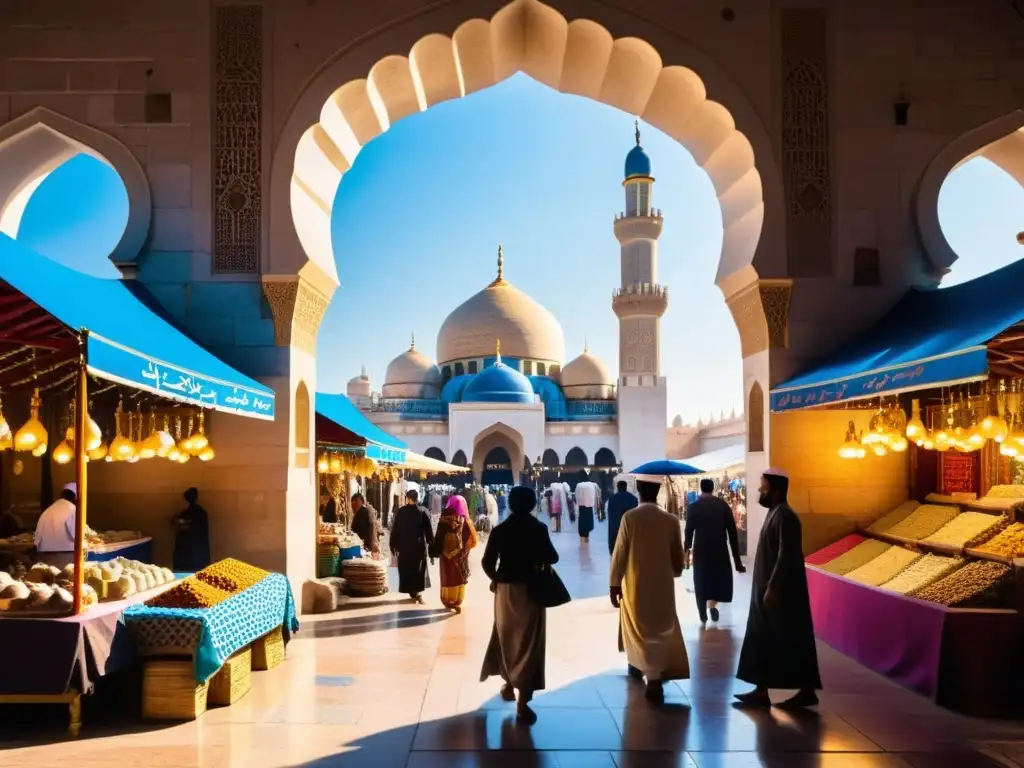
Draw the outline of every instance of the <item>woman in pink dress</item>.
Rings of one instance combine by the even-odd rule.
[[[462,496],[453,494],[440,518],[430,551],[431,557],[439,559],[442,605],[459,613],[464,599],[470,573],[469,566],[469,552],[478,544],[478,538],[473,524],[468,515],[468,505]]]

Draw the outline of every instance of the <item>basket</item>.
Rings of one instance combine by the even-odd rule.
[[[341,558],[341,549],[335,544],[320,544],[318,548],[317,574],[318,578],[334,577],[338,575]]]
[[[192,660],[164,660],[160,661],[150,661],[145,664],[143,679],[142,713],[145,720],[194,720],[204,714],[207,708],[209,684],[196,682],[193,676],[194,666]]]
[[[211,706],[227,706],[234,703],[246,695],[251,689],[252,654],[251,647],[247,647],[230,656],[221,668],[211,679],[209,687],[209,702]]]
[[[259,671],[270,670],[280,665],[285,660],[285,645],[282,627],[278,627],[252,643],[252,669]]]

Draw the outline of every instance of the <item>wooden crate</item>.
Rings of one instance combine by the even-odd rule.
[[[260,671],[272,669],[284,662],[285,656],[285,645],[282,627],[278,627],[269,633],[258,639],[252,645],[252,669]]]
[[[228,706],[245,696],[251,690],[252,653],[250,645],[232,655],[210,681],[209,694],[209,703],[213,706]]]
[[[143,718],[149,720],[194,720],[206,712],[209,687],[208,683],[197,683],[193,676],[194,664],[191,659],[183,660],[154,660],[145,662],[143,681],[143,699],[142,706]]]

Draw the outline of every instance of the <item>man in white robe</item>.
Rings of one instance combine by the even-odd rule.
[[[684,567],[684,550],[679,520],[656,504],[659,483],[637,482],[641,503],[624,514],[611,560],[610,581],[611,604],[620,610],[619,648],[626,653],[630,677],[647,680],[647,699],[655,704],[664,702],[663,682],[689,678],[689,664],[675,605],[675,579],[682,575]]]

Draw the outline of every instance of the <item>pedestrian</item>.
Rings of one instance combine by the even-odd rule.
[[[460,495],[452,495],[441,517],[430,550],[430,556],[440,560],[439,568],[441,585],[440,594],[442,605],[460,614],[470,574],[469,553],[478,543],[478,537],[468,513],[468,506],[464,497]]]
[[[646,679],[646,698],[653,703],[659,704],[664,702],[663,685],[666,681],[689,678],[689,663],[675,604],[675,581],[684,571],[684,550],[679,521],[657,504],[660,483],[637,481],[641,504],[623,515],[611,561],[610,582],[610,598],[613,606],[619,609],[619,650],[626,652],[629,675],[635,679]]]
[[[198,504],[199,492],[194,486],[184,492],[183,496],[188,506],[172,520],[176,530],[172,561],[174,573],[194,573],[210,565],[211,561],[208,514],[204,508]]]
[[[410,489],[406,494],[406,504],[399,508],[394,515],[390,534],[389,545],[392,555],[397,557],[397,565],[399,573],[399,593],[408,594],[412,600],[418,603],[423,603],[422,593],[430,586],[427,564],[428,552],[434,537],[428,510],[418,504],[418,491]]]
[[[735,696],[746,706],[771,707],[769,689],[797,690],[798,694],[776,706],[788,709],[810,707],[818,703],[816,692],[821,686],[802,548],[802,533],[800,520],[787,501],[789,477],[782,469],[769,468],[762,474],[759,491],[759,504],[769,510],[760,532],[753,569],[751,599],[746,632],[741,652],[737,677],[755,686],[755,690]]]
[[[708,478],[700,480],[701,496],[686,509],[685,546],[688,556],[692,553],[693,580],[698,611],[701,623],[706,624],[709,612],[712,621],[717,623],[720,618],[718,604],[731,602],[733,594],[732,567],[739,573],[746,572],[740,558],[737,530],[732,510],[725,501],[714,495],[714,481]],[[729,556],[730,547],[732,554],[732,563]]]
[[[546,608],[531,598],[528,585],[539,567],[549,567],[558,562],[558,555],[551,542],[547,526],[531,514],[537,503],[536,494],[530,487],[516,486],[509,493],[509,517],[492,531],[483,556],[482,568],[491,580],[491,588],[494,593],[494,622],[491,639],[481,669],[481,682],[497,674],[504,682],[500,695],[507,701],[517,701],[517,721],[529,725],[535,723],[538,715],[528,706],[533,694],[545,688]]]
[[[590,534],[594,527],[594,510],[600,506],[600,490],[596,483],[587,480],[587,472],[583,471],[583,480],[577,484],[575,491],[578,519],[578,533],[583,543],[588,543]]]
[[[609,554],[613,554],[623,515],[630,510],[638,506],[638,500],[633,494],[628,492],[628,484],[624,481],[618,481],[616,494],[612,495],[608,502],[608,538]]]
[[[368,552],[374,553],[379,552],[379,520],[375,509],[366,503],[363,494],[357,492],[351,498],[352,519],[351,529],[362,541],[363,548]]]

